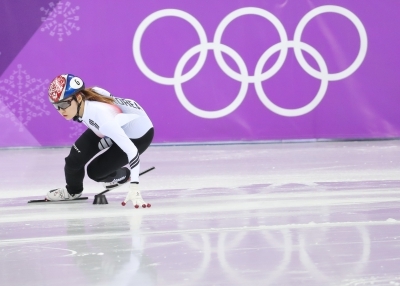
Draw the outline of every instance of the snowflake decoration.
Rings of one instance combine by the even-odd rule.
[[[17,65],[17,70],[12,71],[12,75],[5,79],[0,81],[0,100],[4,104],[0,106],[0,117],[8,118],[18,127],[20,132],[24,130],[23,126],[27,126],[29,122],[32,118],[39,117],[46,115],[51,115],[47,108],[49,105],[47,101],[47,90],[49,81],[47,80],[37,79],[30,76],[26,71],[22,69],[22,65]],[[10,112],[6,112],[8,108]]]
[[[40,10],[44,12],[45,16],[40,19],[45,23],[41,29],[42,32],[49,31],[49,35],[53,36],[57,35],[59,41],[63,41],[63,38],[65,35],[70,36],[73,30],[79,31],[80,27],[76,25],[76,22],[79,21],[79,16],[75,14],[80,8],[79,6],[71,7],[71,2],[67,1],[59,1],[56,6],[53,2],[50,2],[48,8],[41,7]]]
[[[83,132],[87,129],[85,125],[81,123],[72,122],[72,126],[69,128],[70,130],[69,138],[76,140]]]

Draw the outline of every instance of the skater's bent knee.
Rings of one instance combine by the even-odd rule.
[[[90,163],[87,167],[87,176],[91,179],[98,182],[101,178],[101,176],[94,166],[91,164]]]

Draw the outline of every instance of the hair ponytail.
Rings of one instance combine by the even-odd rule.
[[[108,104],[116,104],[114,103],[114,99],[113,97],[103,96],[97,93],[90,88],[88,88],[81,91],[80,92],[83,96],[84,100],[102,102]]]

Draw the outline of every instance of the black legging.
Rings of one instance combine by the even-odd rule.
[[[98,146],[100,139],[92,130],[88,129],[80,136],[72,147],[69,154],[65,159],[66,164],[64,169],[68,192],[71,194],[81,193],[83,189],[83,181],[85,174],[85,165],[100,151]],[[108,150],[98,156],[89,163],[87,167],[87,173],[90,178],[95,181],[100,182],[105,178],[109,176],[114,172],[128,163],[128,158],[126,154],[115,142]],[[154,129],[150,128],[145,135],[140,138],[131,140],[138,149],[139,154],[141,154],[148,148],[154,137]]]

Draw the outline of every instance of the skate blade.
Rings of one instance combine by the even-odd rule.
[[[27,202],[29,203],[49,203],[66,202],[72,202],[80,200],[86,200],[89,198],[87,197],[79,197],[81,198],[77,198],[73,200],[67,200],[51,201],[46,199],[38,200],[31,200]]]

